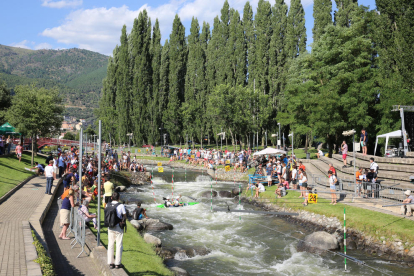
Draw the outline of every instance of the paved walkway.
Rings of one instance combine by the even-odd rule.
[[[46,184],[46,177],[35,177],[23,186],[4,202],[0,206],[0,276],[19,275],[27,276],[28,270],[26,264],[26,259],[22,221],[29,221],[31,217],[36,211],[37,208],[45,198],[51,196],[45,194]],[[52,257],[57,256],[62,260],[55,264],[58,275],[100,275],[100,270],[98,270],[91,258],[76,258],[80,251],[74,248],[72,253],[68,251],[65,243],[62,250],[57,250],[53,243],[49,244],[49,240],[54,239],[56,240],[60,232],[60,228],[58,222],[56,199],[55,199],[44,223],[45,229],[52,221],[54,236],[47,232],[44,233],[51,253],[53,249]],[[76,264],[76,268],[72,269],[70,274],[61,265],[65,263]],[[57,196],[63,192],[58,191]],[[54,180],[54,185],[58,182]],[[63,242],[71,242],[69,241],[61,241]]]
[[[100,275],[101,272],[89,256],[90,250],[85,246],[85,251],[89,254],[82,253],[77,259],[77,255],[81,252],[81,248],[79,244],[75,245],[72,250],[70,244],[73,240],[60,240],[58,237],[61,231],[60,224],[60,219],[58,213],[57,199],[63,192],[63,185],[61,185],[58,190],[55,198],[42,226],[44,233],[55,268],[57,275],[61,276],[78,275]],[[89,231],[87,231],[87,237],[86,241],[90,249],[96,246],[95,236]],[[69,237],[73,238],[73,233]]]
[[[43,177],[36,177],[27,183],[17,191],[8,199],[0,205],[0,275],[27,275],[27,271],[25,255],[22,221],[28,221],[34,211],[45,196],[51,197],[45,194],[46,179]]]

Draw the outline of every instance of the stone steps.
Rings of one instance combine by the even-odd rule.
[[[383,163],[379,164],[379,165],[381,173],[383,170],[392,171],[402,172],[406,172],[414,174],[414,166],[412,165],[400,165],[394,164]],[[355,161],[356,167],[360,167],[369,168],[371,162],[355,158]],[[333,154],[332,157],[336,160],[342,163],[343,165],[342,156],[343,155],[337,154]],[[353,160],[352,152],[350,156],[349,154],[347,158],[347,163],[351,166],[353,166],[354,158]],[[373,159],[376,160],[376,158]]]
[[[399,171],[390,171],[383,168],[383,164],[379,164],[379,179],[386,179],[399,181],[410,182],[410,181],[409,177],[413,174],[411,173]],[[335,169],[347,174],[353,175],[354,173],[354,168],[352,167],[343,168],[343,163],[335,158],[331,158],[325,157],[324,156],[319,159],[327,164],[332,163]],[[359,161],[363,168],[369,168],[369,164]]]
[[[369,162],[369,160],[372,156],[374,158],[375,162],[380,163],[397,164],[414,165],[414,158],[394,158],[382,157],[370,155],[364,155],[361,153],[355,153],[356,158],[361,159],[359,160],[364,160]],[[349,155],[351,155],[354,153],[350,152],[349,151]]]

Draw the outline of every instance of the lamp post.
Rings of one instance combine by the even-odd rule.
[[[96,139],[96,136],[99,136],[95,134],[93,135],[94,139],[94,153],[96,150],[96,141],[95,143]]]
[[[101,188],[100,190],[101,184],[101,144],[102,140],[101,133],[101,120],[99,120],[99,135],[98,142],[99,146],[98,153],[98,188],[97,186],[98,192],[98,201],[97,218],[98,222],[97,237],[97,246],[101,245],[100,244],[100,222],[101,218],[100,214],[101,210]]]
[[[279,129],[278,144],[278,149],[280,149],[281,143],[280,138],[281,140],[281,128],[280,123],[278,123]]]
[[[278,137],[278,136],[277,132],[276,134],[271,134],[271,137]]]
[[[354,184],[356,188],[356,167],[355,161],[356,163],[355,156],[355,134],[356,132],[353,128],[352,130],[344,131],[342,134],[345,136],[351,136],[352,134],[353,140],[353,158],[354,174]],[[355,190],[355,196],[356,194],[356,189]]]
[[[292,133],[288,135],[290,137],[291,135],[292,139],[292,157],[294,154],[294,135],[292,130]]]

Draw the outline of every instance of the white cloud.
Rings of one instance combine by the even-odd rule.
[[[35,50],[46,49],[51,49],[53,48],[52,45],[51,45],[48,43],[41,43],[36,45],[32,48]]]
[[[26,45],[28,44],[32,44],[33,43],[27,40],[23,40],[23,41],[15,43],[10,44],[10,46],[15,47],[17,47],[27,49],[31,49],[30,46]]]
[[[225,0],[171,0],[165,4],[155,7],[145,4],[136,10],[132,10],[127,6],[104,8],[80,9],[72,12],[65,18],[60,26],[46,29],[40,35],[52,38],[67,45],[77,45],[77,47],[99,52],[104,54],[111,55],[116,44],[119,44],[122,26],[126,24],[128,32],[131,30],[134,19],[138,17],[139,12],[146,9],[154,25],[156,17],[159,21],[163,41],[168,38],[172,28],[172,22],[177,13],[187,27],[193,16],[198,18],[200,24],[204,21],[209,22],[212,29],[212,24],[215,16],[220,15],[220,11]],[[229,0],[230,7],[237,9],[242,14],[246,0]],[[250,1],[255,13],[259,0]],[[313,3],[313,0],[302,0],[304,7]],[[268,1],[273,5],[275,0]],[[74,0],[70,2],[77,2]]]
[[[50,49],[54,48],[48,43],[42,43],[36,44],[35,42],[26,40],[23,40],[23,41],[15,43],[10,44],[10,46],[15,47],[34,50],[45,49]]]
[[[47,0],[43,0],[42,6],[43,6],[51,8],[59,8],[57,9],[68,7],[76,7],[82,5],[83,1],[84,0],[63,0],[59,1]]]

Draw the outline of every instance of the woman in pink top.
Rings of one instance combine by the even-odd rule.
[[[17,144],[19,145],[15,148],[15,152],[19,160],[19,162],[21,162],[22,150],[23,149],[21,145],[22,144]]]

